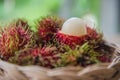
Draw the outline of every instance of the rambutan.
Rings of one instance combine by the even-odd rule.
[[[84,42],[84,36],[80,37],[68,35],[67,35],[63,33],[59,32],[56,34],[56,38],[60,43],[68,45],[72,48],[73,47],[76,45],[79,45]]]
[[[87,31],[87,35],[89,40],[96,39],[100,38],[102,36],[100,35],[102,34],[98,33],[97,32],[93,27],[93,29],[89,27],[86,27]]]
[[[77,45],[81,45],[87,41],[92,40],[98,39],[100,36],[101,35],[97,33],[95,29],[91,28],[86,26],[86,24],[82,19],[78,18],[71,18],[67,20],[63,25],[61,30],[57,32],[56,37],[58,41],[58,42],[69,45],[72,49],[73,48]]]
[[[77,45],[81,45],[88,41],[93,40],[98,40],[96,39],[100,38],[100,34],[98,34],[95,30],[88,27],[86,27],[87,31],[87,34],[82,36],[74,36],[66,34],[63,33],[59,31],[56,35],[56,39],[61,43],[68,45],[72,48],[73,48]]]
[[[8,61],[7,59],[8,62],[20,65],[25,65],[23,66],[27,65],[31,65],[34,64],[34,59],[32,54],[31,53],[33,49],[31,48],[27,48],[17,51],[16,52],[14,55],[14,56],[9,57]]]
[[[57,48],[55,47],[45,47],[41,48],[36,48],[31,51],[33,52],[31,52],[35,59],[36,57],[37,61],[36,60],[35,64],[39,64],[38,65],[50,68],[54,68],[55,67],[57,62],[60,58],[59,52]]]
[[[61,26],[63,22],[63,20],[59,18],[52,16],[47,16],[49,17],[42,18],[38,23],[38,32],[37,30],[38,34],[38,38],[39,36],[42,40],[42,42],[47,42],[52,40],[54,35],[57,31],[61,29]]]
[[[23,48],[25,48],[25,46],[29,43],[30,39],[32,36],[32,35],[31,31],[30,31],[27,23],[23,21],[22,20],[18,20],[17,22],[11,24],[7,27],[3,28],[0,33],[1,37],[0,35],[0,55],[4,57],[12,55],[16,52],[14,51],[17,51]],[[22,23],[24,22],[24,24]]]

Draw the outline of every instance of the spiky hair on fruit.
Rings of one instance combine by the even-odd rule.
[[[97,31],[96,30],[89,27],[86,27],[87,33],[86,35],[80,36],[74,36],[62,33],[63,32],[58,31],[56,35],[56,39],[57,39],[59,43],[68,45],[72,48],[75,48],[76,45],[81,45],[88,41],[92,40],[96,40],[101,38],[102,34],[101,33],[97,33]]]
[[[53,16],[46,16],[48,17],[44,17],[39,21],[38,22],[38,27],[37,25],[38,30],[37,33],[39,38],[41,38],[42,42],[45,43],[49,41],[52,41],[54,34],[59,30],[60,30],[63,23],[63,19],[61,18],[60,18]]]
[[[17,26],[23,26],[25,28],[29,28],[29,26],[26,20],[24,19],[18,19],[14,22],[12,23],[15,24]]]
[[[34,51],[31,52],[35,59],[39,60],[35,62],[35,64],[49,68],[54,68],[55,67],[57,62],[60,58],[60,54],[58,49],[54,46],[47,46],[49,47],[36,48],[32,50]]]
[[[22,49],[18,51],[15,52],[17,53],[13,54],[15,55],[8,58],[10,59],[6,60],[11,63],[12,63],[24,66],[26,65],[30,65],[34,64],[34,60],[33,56],[31,52],[32,52],[33,48],[25,48],[23,49]]]
[[[29,44],[30,39],[32,36],[32,32],[31,32],[27,23],[27,22],[24,21],[19,19],[20,20],[15,21],[17,22],[12,23],[6,27],[5,26],[2,30],[1,28],[0,35],[1,35],[0,38],[0,51],[1,57],[6,56],[7,57],[11,55],[14,55],[15,51],[17,51],[23,48]]]
[[[72,49],[70,48],[72,47],[66,46],[68,47],[63,46],[68,50],[62,54],[61,54],[59,63],[58,63],[59,65],[57,66],[65,66],[70,65],[74,66],[79,65],[83,67],[85,67],[89,65],[100,63],[108,63],[112,61],[112,57],[114,53],[113,53],[115,49],[116,48],[111,47],[107,44],[106,43],[105,41],[98,41],[100,42],[96,41],[92,40],[92,41],[87,42],[81,45],[82,46],[77,46],[76,48]]]
[[[49,68],[53,68],[57,67],[57,64],[60,59],[60,55],[62,54],[61,51],[64,51],[60,49],[55,46],[45,46],[43,47],[39,47],[29,48],[23,49],[17,52],[16,52],[14,56],[10,57],[8,61],[15,64],[22,65],[37,65]]]

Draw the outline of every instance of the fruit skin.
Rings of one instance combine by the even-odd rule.
[[[54,68],[58,60],[60,59],[59,52],[56,47],[44,47],[42,48],[36,48],[31,51],[33,52],[31,52],[35,59],[36,59],[38,60],[34,63],[41,66],[50,68]]]
[[[108,62],[112,62],[111,58],[113,58],[108,56],[109,55],[102,55],[104,56],[99,56],[97,57],[100,62],[104,63]],[[110,55],[112,55],[111,53]]]
[[[15,52],[21,49],[26,47],[29,43],[32,36],[32,34],[30,30],[29,29],[27,22],[24,22],[23,20],[19,20],[15,22],[10,24],[8,27],[2,29],[0,33],[1,37],[0,35],[0,53],[2,58],[4,55],[4,59],[6,56],[6,59],[12,55],[14,55]]]
[[[96,31],[96,30],[89,27],[86,27],[87,31],[88,41],[90,38],[90,40],[94,39],[98,39],[100,36]]]
[[[38,22],[38,29],[37,33],[39,38],[41,39],[43,43],[47,43],[48,41],[52,41],[53,39],[54,34],[59,30],[60,30],[62,23],[63,25],[63,20],[59,18],[52,16],[48,16],[44,18],[43,18],[39,21]]]
[[[72,48],[73,48],[77,45],[81,45],[86,42],[90,40],[94,40],[98,39],[100,35],[93,29],[92,29],[88,27],[86,27],[87,31],[87,35],[85,35],[78,37],[80,36],[74,36],[62,33],[59,31],[57,32],[56,37],[56,38],[58,41],[59,42],[62,44],[64,44],[68,45]]]
[[[84,41],[85,37],[85,36],[78,37],[76,36],[67,35],[60,32],[59,31],[56,35],[56,39],[59,40],[57,41],[63,44],[69,45],[72,49],[75,45],[79,45],[82,44],[85,40]]]
[[[20,50],[15,53],[14,56],[9,57],[8,61],[7,59],[8,62],[20,65],[24,66],[34,64],[34,59],[32,54],[31,53],[33,49],[34,48],[27,48]]]

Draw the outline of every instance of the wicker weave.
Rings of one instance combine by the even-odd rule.
[[[79,66],[73,67],[71,66],[59,68],[52,69],[48,69],[38,66],[20,66],[16,65],[0,60],[0,80],[119,80],[120,76],[120,56],[119,52],[120,52],[119,48],[116,48],[116,53],[115,55],[112,63],[105,63],[89,66],[85,68],[83,68]]]

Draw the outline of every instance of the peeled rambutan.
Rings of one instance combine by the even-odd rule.
[[[75,48],[76,45],[81,45],[87,41],[96,39],[100,36],[99,35],[96,31],[95,29],[88,27],[87,28],[87,23],[85,23],[85,21],[79,18],[71,18],[67,20],[63,25],[61,30],[56,33],[56,37],[58,41],[58,42],[68,45],[72,48]]]
[[[63,20],[59,18],[51,16],[47,16],[49,17],[42,18],[38,23],[38,35],[42,40],[43,42],[47,42],[52,40],[53,35],[59,30],[60,30],[61,26],[63,22]]]
[[[3,28],[0,33],[1,37],[0,35],[0,55],[4,57],[12,55],[17,51],[23,48],[25,48],[25,46],[29,43],[30,39],[32,36],[32,34],[29,28],[27,23],[25,23],[25,22],[21,20],[20,20],[16,21],[16,22],[11,24],[7,27]],[[24,24],[23,26],[23,23],[24,22]]]

